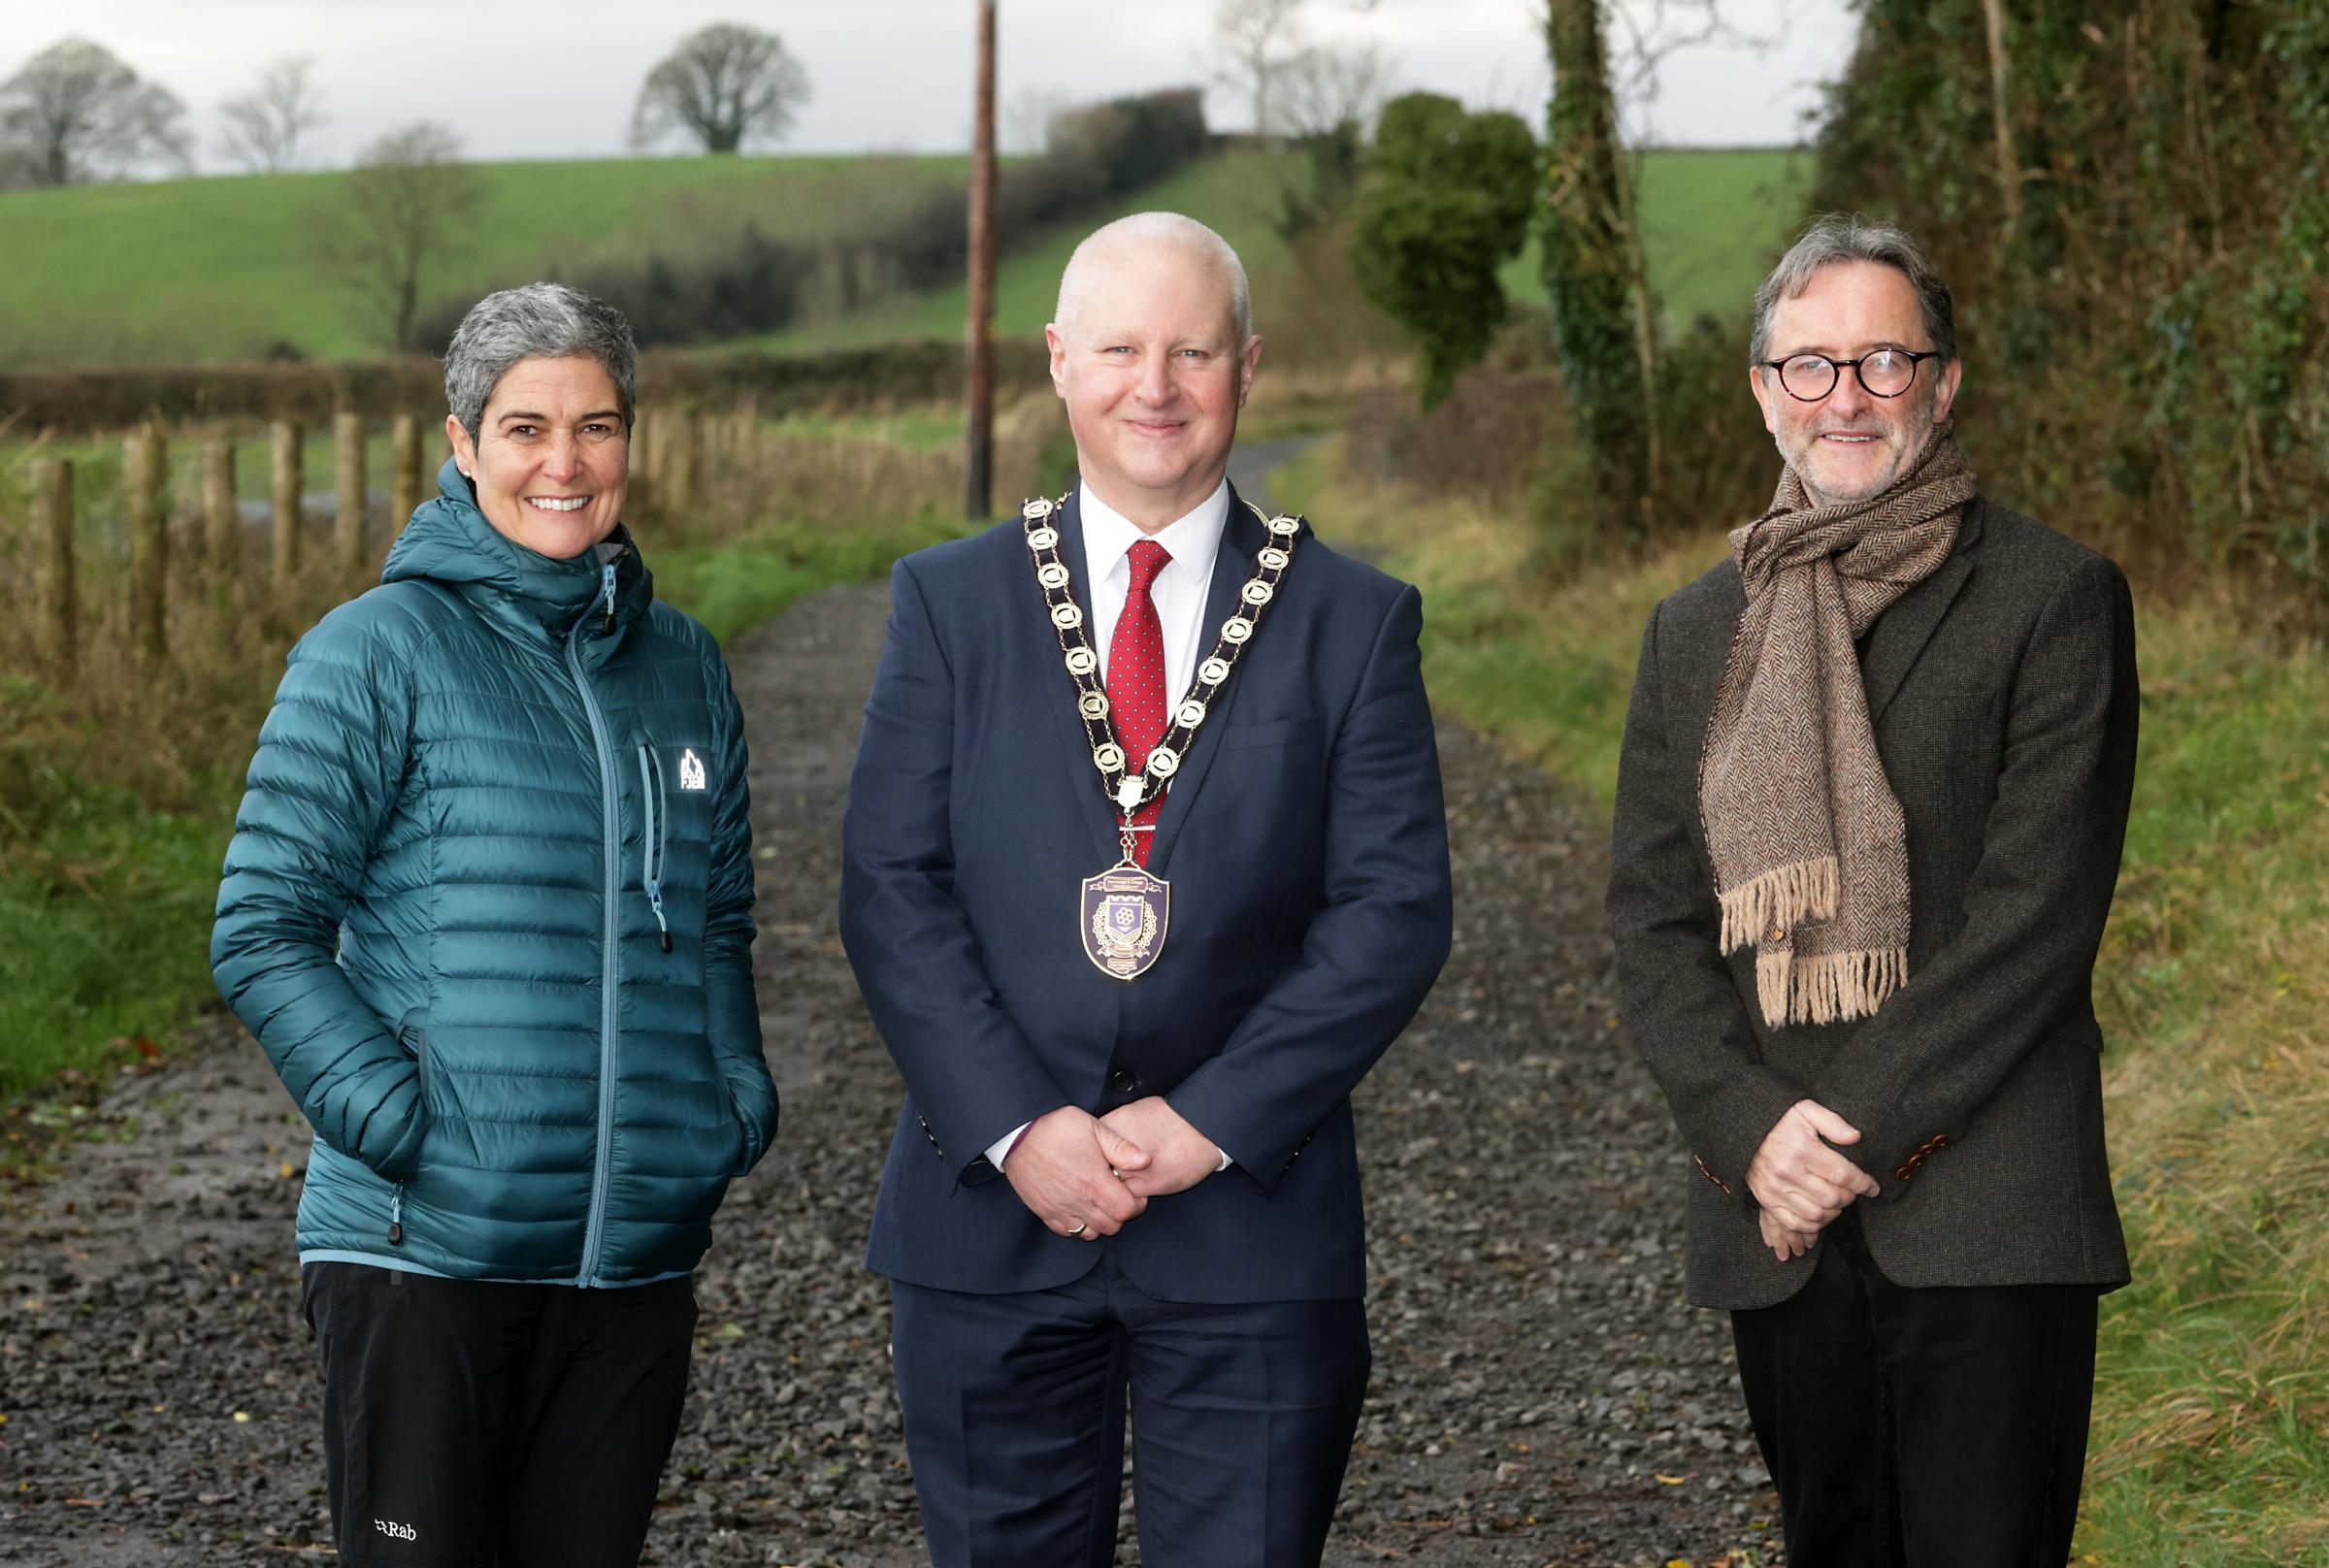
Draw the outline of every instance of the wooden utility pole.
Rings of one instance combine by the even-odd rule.
[[[968,388],[966,470],[966,514],[972,521],[984,521],[992,512],[996,212],[995,74],[997,8],[994,0],[978,0],[974,125],[968,211],[968,313],[967,329]]]

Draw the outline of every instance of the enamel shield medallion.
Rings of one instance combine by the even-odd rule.
[[[1103,972],[1119,980],[1133,980],[1153,965],[1164,945],[1169,924],[1169,885],[1128,862],[1082,882],[1082,938],[1088,958]]]

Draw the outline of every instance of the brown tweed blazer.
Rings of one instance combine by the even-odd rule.
[[[1910,982],[1872,1018],[1835,1025],[1765,1026],[1756,1005],[1753,949],[1719,956],[1717,899],[1696,798],[1699,760],[1717,684],[1745,598],[1736,566],[1727,562],[1661,603],[1649,621],[1624,733],[1607,906],[1626,1028],[1661,1087],[1695,1160],[1689,1180],[1687,1291],[1695,1304],[1740,1310],[1784,1301],[1809,1277],[1813,1258],[1781,1264],[1760,1243],[1745,1170],[1766,1134],[1792,1103],[1809,1095],[1862,1130],[1849,1156],[1881,1182],[1883,1196],[1857,1202],[1870,1252],[1888,1279],[1910,1287],[2060,1283],[2123,1284],[2130,1276],[2105,1153],[2092,972],[2119,865],[2135,761],[2138,699],[2131,601],[2124,576],[2109,559],[2019,514],[1977,497],[1950,559],[1882,614],[1859,646],[1878,751],[1905,816],[1912,889]]]

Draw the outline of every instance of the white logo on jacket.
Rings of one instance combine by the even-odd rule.
[[[703,761],[691,748],[683,751],[680,761],[679,775],[680,788],[684,791],[701,792],[707,789],[705,769]]]
[[[417,1533],[413,1526],[400,1522],[380,1519],[376,1518],[373,1521],[377,1532],[389,1537],[406,1541],[416,1541]]]

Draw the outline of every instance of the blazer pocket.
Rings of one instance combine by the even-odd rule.
[[[1319,743],[1318,722],[1313,718],[1303,717],[1227,726],[1223,733],[1222,747],[1224,751],[1243,749]]]

